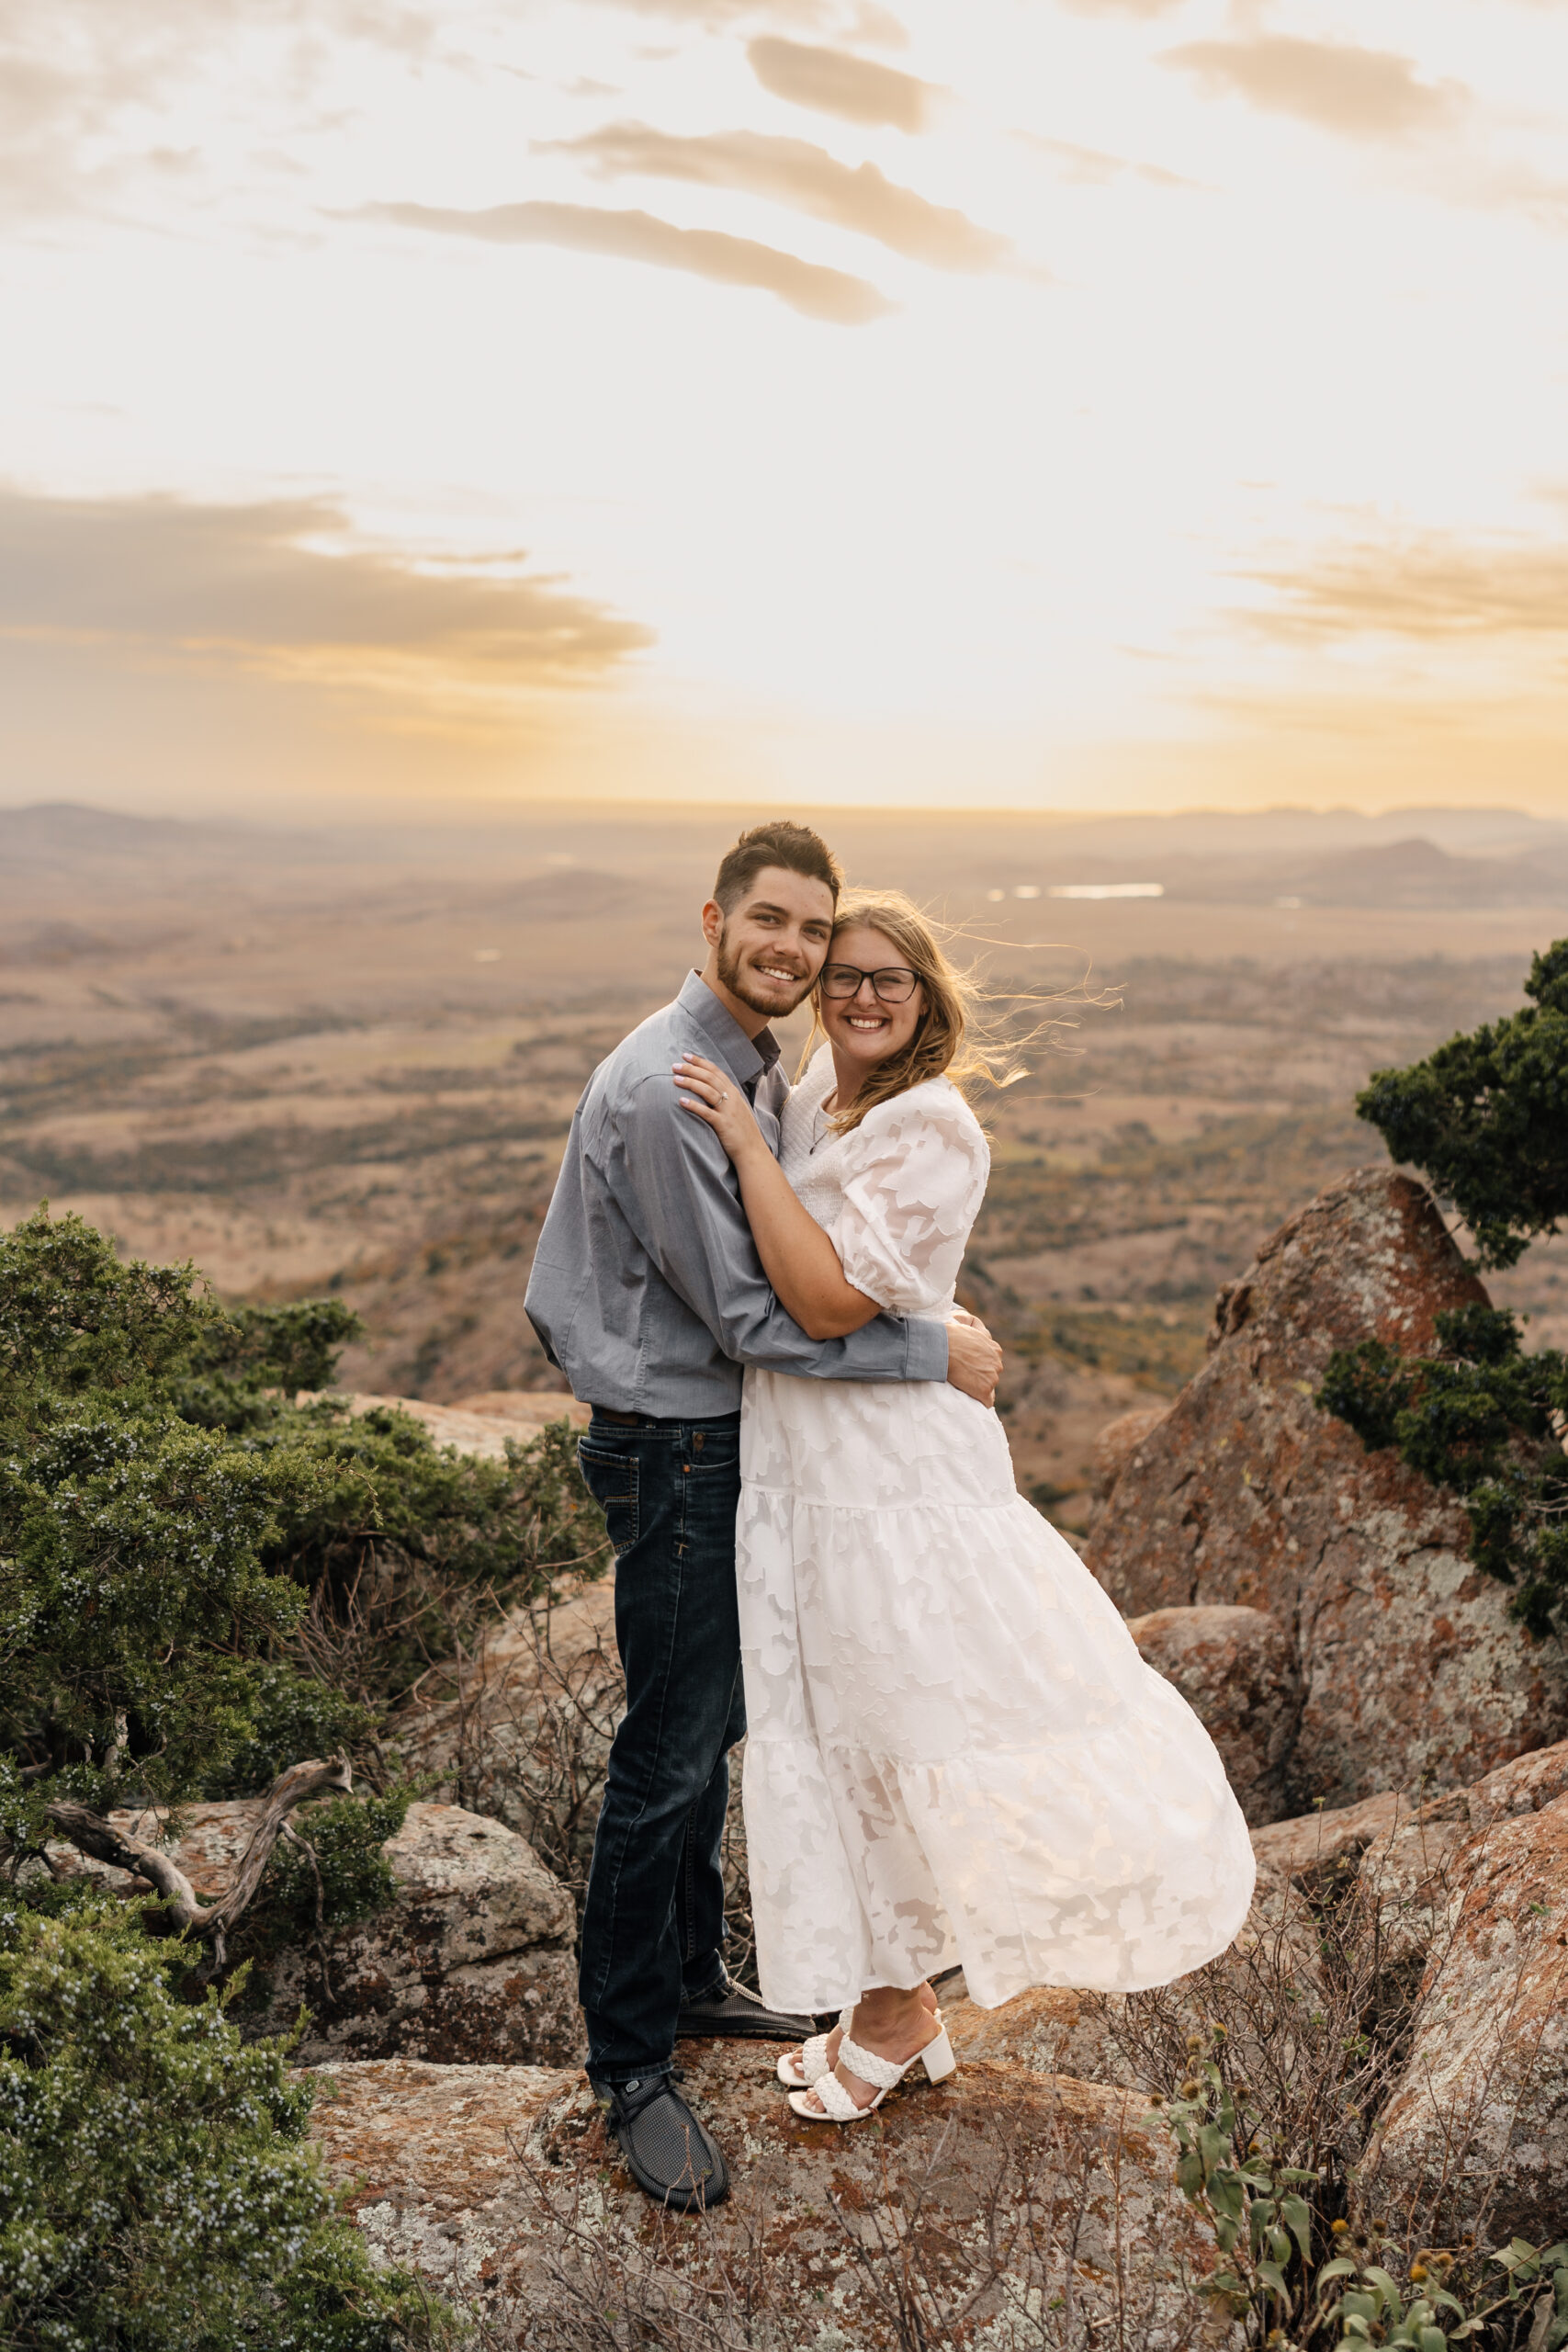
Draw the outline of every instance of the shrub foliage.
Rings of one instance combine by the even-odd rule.
[[[1514,1587],[1511,1609],[1538,1635],[1568,1627],[1568,1464],[1560,1436],[1568,1409],[1568,1355],[1553,1351],[1524,1353],[1515,1316],[1476,1305],[1438,1315],[1439,1352],[1425,1359],[1407,1358],[1375,1339],[1331,1357],[1317,1401],[1354,1428],[1370,1452],[1393,1446],[1410,1467],[1462,1496],[1470,1523],[1470,1555],[1483,1571]]]
[[[494,1464],[441,1450],[412,1416],[386,1409],[354,1419],[331,1395],[297,1404],[296,1390],[323,1385],[355,1322],[337,1302],[223,1313],[186,1268],[120,1264],[107,1240],[78,1218],[39,1215],[0,1239],[0,1771],[13,1835],[50,1793],[108,1806],[128,1793],[161,1802],[260,1788],[309,1747],[347,1747],[373,1767],[378,1715],[476,1618],[539,1589],[561,1566],[598,1555],[603,1533],[561,1430]]]
[[[33,2352],[367,2352],[431,2337],[441,2324],[409,2282],[376,2278],[302,2142],[310,2092],[288,2079],[282,2045],[244,2046],[228,2011],[240,1974],[220,1990],[199,1981],[190,1943],[152,1939],[165,1916],[102,1894],[48,1854],[51,1806],[166,1805],[261,1789],[309,1754],[349,1754],[373,1792],[316,1805],[274,1852],[243,1941],[255,1951],[380,1907],[391,1891],[381,1846],[400,1824],[407,1796],[381,1771],[378,1736],[385,1713],[420,1673],[499,1606],[542,1591],[558,1568],[602,1558],[603,1531],[561,1430],[495,1464],[459,1457],[398,1410],[354,1418],[328,1385],[355,1319],[336,1301],[225,1313],[188,1268],[119,1262],[109,1241],[80,1219],[39,1213],[0,1240],[0,2342]]]
[[[1568,939],[1535,956],[1524,989],[1533,1004],[1510,1017],[1453,1039],[1408,1069],[1376,1071],[1356,1102],[1360,1116],[1382,1131],[1394,1161],[1417,1165],[1443,1196],[1453,1201],[1475,1238],[1480,1263],[1499,1268],[1515,1264],[1533,1235],[1555,1231],[1568,1206]]]
[[[1393,1447],[1410,1467],[1462,1498],[1469,1519],[1470,1555],[1480,1568],[1514,1588],[1511,1609],[1536,1635],[1568,1630],[1568,1464],[1562,1442],[1568,1424],[1568,1357],[1559,1351],[1525,1352],[1515,1316],[1477,1304],[1438,1316],[1438,1349],[1427,1357],[1407,1357],[1375,1339],[1332,1356],[1315,1401],[1354,1428],[1370,1452]],[[1526,986],[1532,1007],[1450,1043],[1411,1069],[1377,1072],[1357,1103],[1362,1116],[1382,1129],[1393,1157],[1415,1162],[1458,1208],[1475,1238],[1480,1263],[1503,1268],[1515,1263],[1532,1235],[1554,1231],[1568,1210],[1568,944],[1565,939],[1535,956]]]
[[[376,2275],[303,2139],[312,2094],[288,2075],[283,2044],[243,2046],[217,1989],[192,2004],[175,1989],[190,1954],[141,1936],[132,1917],[109,1897],[73,1891],[48,1908],[0,1907],[0,2341],[20,2352],[377,2352],[429,2336],[427,2304],[410,2280]]]

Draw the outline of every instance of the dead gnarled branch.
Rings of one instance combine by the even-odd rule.
[[[185,1873],[164,1849],[117,1828],[108,1819],[78,1804],[61,1800],[45,1807],[46,1818],[67,1840],[96,1860],[149,1882],[161,1897],[171,1926],[178,1932],[195,1932],[211,1945],[213,1967],[224,1965],[227,1936],[254,1896],[270,1855],[292,1812],[305,1800],[328,1790],[347,1792],[352,1789],[352,1770],[344,1758],[297,1762],[276,1780],[264,1803],[262,1813],[238,1866],[233,1883],[219,1902],[204,1906]]]

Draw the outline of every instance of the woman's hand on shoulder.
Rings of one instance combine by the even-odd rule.
[[[689,1053],[672,1067],[681,1107],[714,1129],[730,1159],[739,1164],[750,1150],[769,1151],[745,1092],[729,1073],[700,1054]]]

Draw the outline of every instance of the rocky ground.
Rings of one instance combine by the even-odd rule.
[[[1197,2286],[1217,2256],[1171,2182],[1169,2136],[1152,2096],[1191,2064],[1179,2033],[1164,2064],[1149,1996],[1126,2000],[1042,1988],[994,2011],[976,2010],[956,1977],[940,1987],[960,2070],[945,2086],[901,2089],[874,2123],[848,2136],[791,2117],[765,2049],[682,2044],[686,2093],[724,2143],[735,2178],[733,2199],[708,2222],[660,2219],[627,2181],[575,2063],[566,2007],[538,2007],[539,1962],[558,1984],[571,1911],[516,1835],[452,1806],[422,1804],[389,1851],[400,1887],[392,1913],[333,1944],[333,1965],[346,1970],[336,2010],[305,2047],[318,2095],[313,2130],[378,2258],[415,2268],[441,2291],[479,2308],[501,2341],[545,2341],[561,2315],[646,2307],[663,2323],[733,2292],[776,2323],[830,2317],[845,2345],[901,2345],[888,2302],[899,2279],[931,2324],[961,2312],[998,2324],[1022,2296],[1074,2296],[1088,2324],[1154,2347],[1209,2341]],[[1568,2197],[1568,1745],[1562,1741],[1433,1802],[1393,1792],[1255,1831],[1259,1879],[1251,1921],[1231,1954],[1168,1996],[1179,2028],[1226,2018],[1238,2052],[1246,2033],[1302,2034],[1301,1997],[1332,2003],[1318,1979],[1325,1925],[1359,1901],[1377,1930],[1377,1968],[1420,1980],[1363,2176],[1366,2196],[1412,2241],[1550,2236]],[[198,1883],[220,1886],[242,1808],[211,1808],[192,1824],[181,1853]],[[821,2337],[785,2331],[760,2340],[795,2346]],[[509,1937],[514,1948],[496,1969],[486,1955]],[[305,1967],[284,1996],[314,1989]]]
[[[903,2098],[876,2124],[848,2136],[793,2119],[763,2052],[684,2045],[685,2093],[721,2135],[737,2181],[735,2194],[709,2218],[662,2219],[627,2180],[581,2076],[491,2066],[458,2069],[400,2064],[325,2072],[316,2129],[331,2168],[354,2183],[352,2209],[378,2258],[415,2267],[457,2300],[475,2299],[497,2327],[536,2345],[566,2319],[581,2332],[555,2340],[592,2342],[593,2324],[679,2322],[670,2342],[725,2341],[715,2321],[749,2315],[761,2343],[878,2347],[900,2344],[898,2303],[935,2343],[961,2318],[1002,2328],[1021,2305],[1071,2296],[1091,2325],[1121,2324],[1129,2342],[1154,2347],[1191,2342],[1191,2286],[1216,2260],[1171,2183],[1166,2137],[1136,2095],[1081,2079],[1042,2075],[1016,2063],[973,2059],[942,2092]]]

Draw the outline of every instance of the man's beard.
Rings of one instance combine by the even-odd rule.
[[[775,999],[761,997],[754,988],[738,952],[728,948],[722,933],[716,949],[716,971],[721,984],[750,1010],[768,1017],[792,1012],[809,992],[814,983],[814,976],[802,978],[798,994],[786,1004],[780,1004]]]

